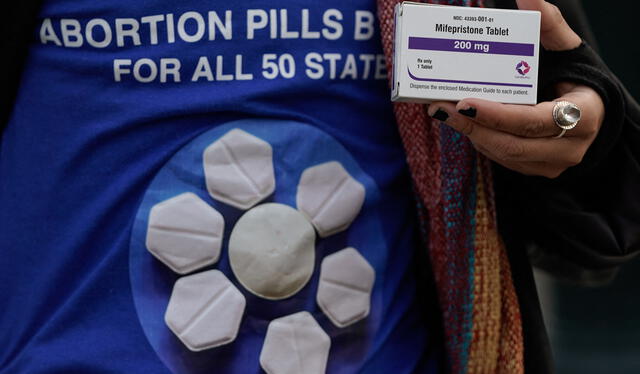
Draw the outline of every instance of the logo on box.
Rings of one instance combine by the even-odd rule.
[[[531,69],[530,65],[525,61],[523,60],[516,65],[516,70],[520,75],[525,76]]]

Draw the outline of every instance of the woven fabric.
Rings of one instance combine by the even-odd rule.
[[[399,131],[404,144],[416,191],[427,213],[420,221],[429,251],[442,313],[450,373],[484,373],[515,374],[524,373],[522,326],[521,317],[506,251],[497,231],[490,162],[475,151],[469,140],[449,127],[429,118],[424,104],[396,103],[394,108]],[[381,24],[382,40],[387,60],[388,71],[393,71],[392,65],[394,18],[394,7],[400,0],[378,0],[378,16]],[[482,1],[429,1],[433,3],[470,6],[483,6]]]

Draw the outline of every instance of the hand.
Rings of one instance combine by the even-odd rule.
[[[552,113],[555,102],[543,102],[533,106],[502,104],[480,99],[471,98],[462,100],[456,104],[449,102],[433,102],[428,109],[429,115],[440,120],[468,137],[477,150],[492,160],[510,169],[528,175],[538,175],[550,178],[555,178],[568,168],[581,162],[589,147],[596,138],[604,117],[605,109],[601,98],[594,90],[586,86],[569,83],[561,83],[556,86],[557,101],[564,100],[574,103],[581,108],[582,117],[578,125],[560,138],[552,138],[560,133],[560,129],[553,120]],[[547,50],[565,50],[577,48],[581,43],[581,39],[566,23],[557,7],[542,0],[517,0],[520,9],[535,10],[541,11],[541,43]]]

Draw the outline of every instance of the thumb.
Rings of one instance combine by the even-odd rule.
[[[548,50],[559,51],[577,48],[581,43],[581,39],[567,24],[558,7],[543,0],[516,0],[520,10],[535,10],[541,12],[541,42],[544,48]]]

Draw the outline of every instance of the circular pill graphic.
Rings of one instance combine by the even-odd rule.
[[[270,203],[260,205],[245,213],[237,222],[231,234],[229,245],[229,254],[231,267],[238,281],[247,289],[256,295],[269,299],[276,300],[286,298],[298,292],[308,281],[313,273],[315,254],[315,233],[312,227],[300,212],[283,204]]]
[[[130,275],[135,304],[143,330],[160,358],[173,373],[245,373],[263,370],[270,374],[285,374],[300,366],[310,373],[357,371],[380,323],[381,293],[375,286],[375,269],[383,267],[387,252],[375,203],[380,199],[377,187],[341,145],[322,131],[307,125],[290,121],[246,120],[221,125],[200,135],[175,154],[157,174],[146,192],[136,217],[131,236]]]

